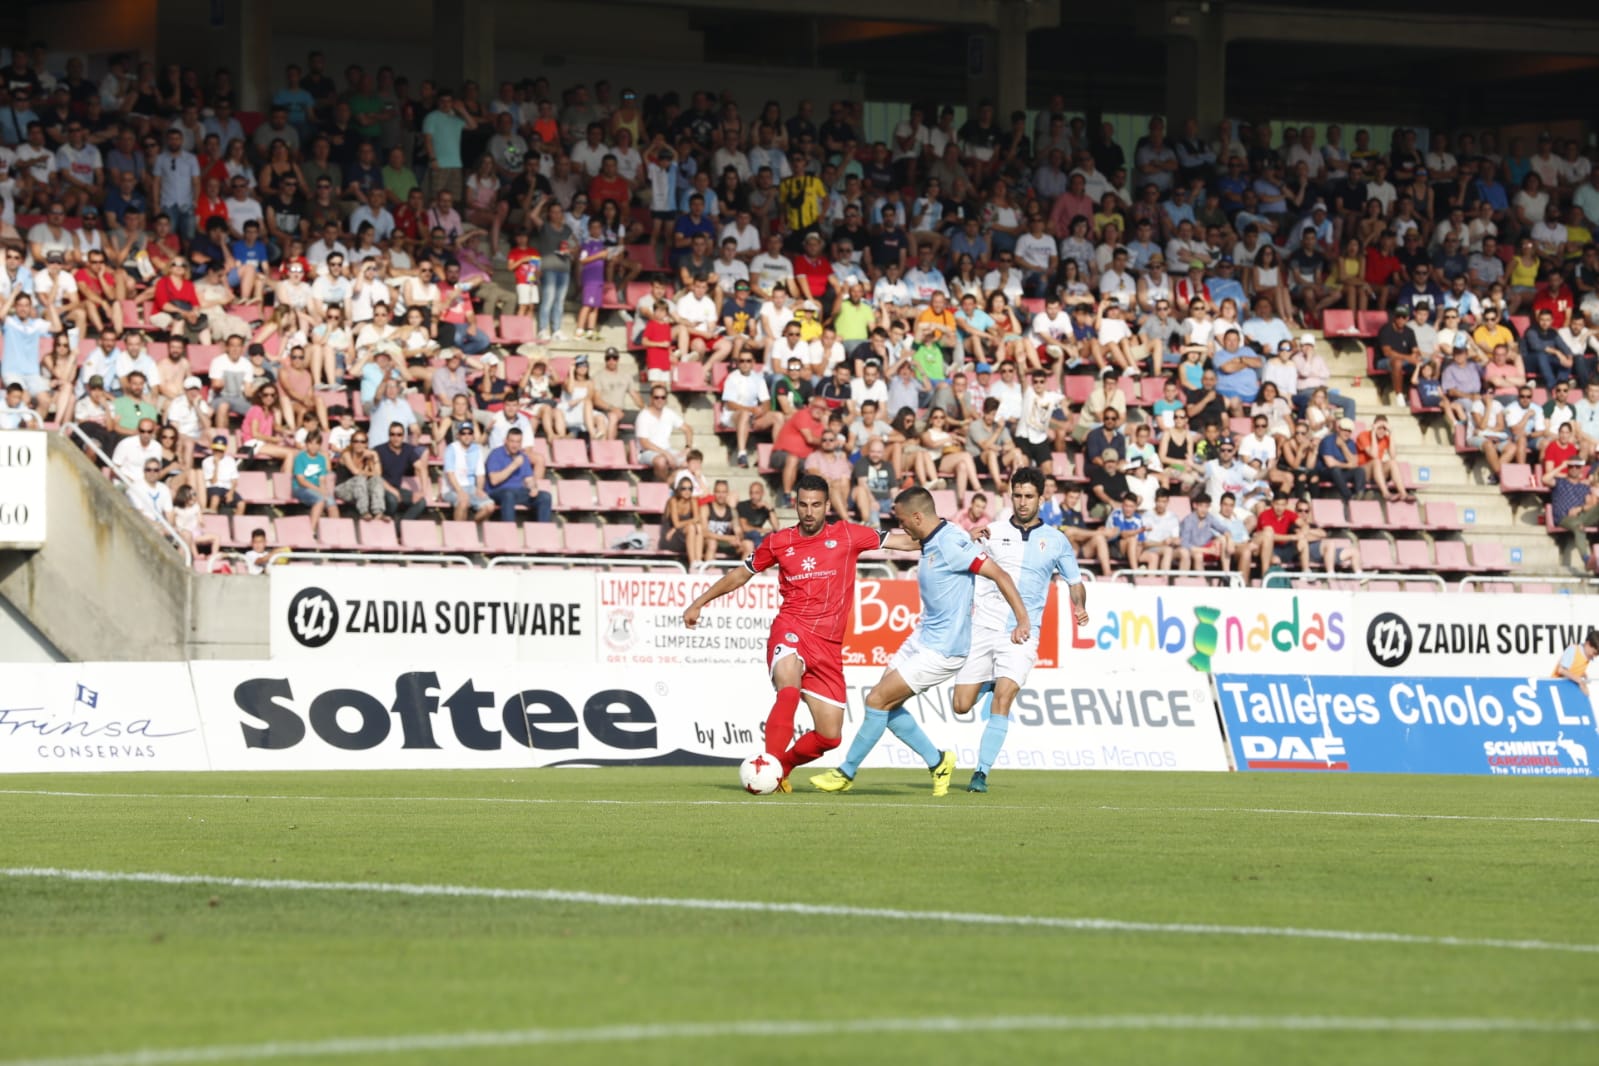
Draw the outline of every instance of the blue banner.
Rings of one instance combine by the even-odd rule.
[[[1574,682],[1543,679],[1375,677],[1237,674],[1216,676],[1220,712],[1238,770],[1515,775],[1519,776],[1591,776],[1590,749],[1599,749],[1598,719],[1585,693]]]

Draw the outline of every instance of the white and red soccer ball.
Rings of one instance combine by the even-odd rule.
[[[764,751],[748,757],[740,766],[740,781],[745,790],[754,795],[766,795],[777,791],[783,776],[783,768],[777,757]]]

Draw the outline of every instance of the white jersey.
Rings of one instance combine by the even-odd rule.
[[[1065,534],[1053,527],[1041,524],[1024,531],[1014,526],[1012,513],[1006,510],[991,524],[985,547],[989,555],[1013,580],[1029,613],[1029,619],[1035,634],[1041,624],[1051,582],[1057,572],[1071,585],[1082,581],[1074,551]],[[1010,607],[995,582],[978,582],[974,597],[973,624],[978,628],[1009,630],[1015,625]]]

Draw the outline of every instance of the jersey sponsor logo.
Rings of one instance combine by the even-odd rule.
[[[805,557],[801,563],[801,567],[808,573],[815,570],[817,564],[814,557]]]

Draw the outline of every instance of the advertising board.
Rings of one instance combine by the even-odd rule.
[[[186,663],[168,663],[66,663],[34,664],[8,671],[0,698],[0,773],[207,770],[207,753]]]
[[[1284,675],[1221,675],[1216,678],[1221,714],[1238,769],[1346,772],[1473,774],[1516,776],[1591,776],[1590,752],[1599,742],[1595,713],[1582,689],[1573,682],[1534,678]]]

